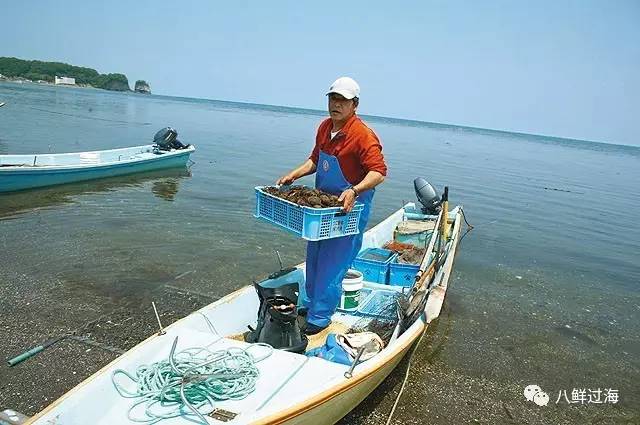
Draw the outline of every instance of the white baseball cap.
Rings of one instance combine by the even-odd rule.
[[[360,96],[360,87],[356,81],[349,77],[340,77],[330,86],[329,90],[326,94],[336,93],[341,95],[347,99],[352,99]]]

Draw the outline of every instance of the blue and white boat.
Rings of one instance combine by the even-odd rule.
[[[123,175],[169,168],[185,167],[191,154],[196,148],[191,145],[183,145],[173,137],[166,143],[156,140],[154,144],[125,148],[97,151],[57,154],[0,155],[0,192],[10,192],[55,185]]]
[[[350,365],[283,349],[275,349],[260,343],[249,343],[244,336],[247,329],[257,329],[256,315],[260,310],[260,300],[254,285],[244,287],[174,323],[136,346],[100,370],[25,423],[34,425],[59,424],[211,424],[294,425],[335,423],[356,406],[378,386],[422,337],[430,322],[439,316],[447,290],[464,219],[462,206],[449,210],[446,202],[437,216],[420,215],[414,203],[409,203],[364,234],[363,249],[383,246],[385,242],[393,240],[396,227],[410,217],[418,217],[435,228],[418,269],[414,271],[411,288],[364,281],[362,290],[368,293],[356,311],[338,310],[332,317],[331,325],[323,331],[309,337],[307,350],[322,346],[331,333],[347,333],[383,319],[364,313],[375,300],[379,300],[395,319],[387,342],[380,352],[365,361],[358,362],[359,355]],[[206,354],[205,362],[191,367],[178,378],[161,377],[148,380],[142,376],[162,364],[170,364],[176,371],[184,353]],[[304,286],[306,268],[304,263],[268,279],[272,282],[289,283],[288,276],[295,275],[299,288]],[[193,404],[188,400],[191,389],[212,383],[221,394],[210,394]],[[251,375],[249,390],[231,395],[240,385],[230,385],[231,379],[242,379],[249,371]],[[197,367],[225,361],[225,369],[219,373],[204,373]],[[250,358],[241,368],[233,359],[240,355]],[[177,388],[181,393],[171,401],[165,400],[169,390],[176,394]],[[406,308],[396,301],[405,296]]]

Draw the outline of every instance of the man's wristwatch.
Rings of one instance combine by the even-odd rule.
[[[359,196],[359,192],[358,191],[354,186],[351,186],[347,189],[351,189],[354,193],[356,197]]]

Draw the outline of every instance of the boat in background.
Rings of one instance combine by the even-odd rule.
[[[164,128],[156,134],[153,144],[133,147],[98,151],[56,154],[0,155],[0,192],[10,192],[69,183],[124,175],[148,171],[186,166],[191,153],[195,151],[195,147],[191,145],[184,145],[177,140],[177,132],[170,128]]]

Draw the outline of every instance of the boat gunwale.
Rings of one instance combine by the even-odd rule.
[[[92,169],[98,169],[111,167],[119,165],[123,166],[157,161],[172,157],[176,157],[184,155],[189,155],[195,151],[195,146],[189,145],[188,147],[179,150],[165,151],[160,155],[151,156],[147,158],[127,158],[123,160],[93,163],[82,163],[63,165],[41,165],[19,164],[8,164],[0,166],[0,173],[15,174],[36,174],[46,172],[55,172],[84,171]],[[79,156],[81,154],[104,153],[111,153],[121,151],[137,149],[142,150],[136,154],[152,153],[141,149],[150,148],[154,145],[144,145],[132,147],[108,150],[53,154],[28,154],[6,155],[0,155],[0,158],[10,156],[28,156],[26,157],[49,156],[61,157],[64,156]]]

